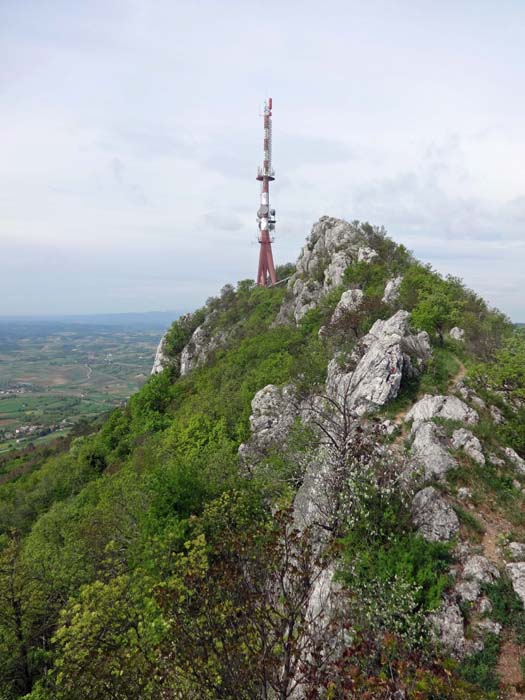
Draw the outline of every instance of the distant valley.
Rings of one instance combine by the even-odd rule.
[[[67,434],[81,419],[92,419],[124,401],[146,381],[150,371],[156,347],[164,330],[178,314],[174,312],[144,314],[118,314],[105,316],[0,319],[0,452],[34,443],[39,443]]]

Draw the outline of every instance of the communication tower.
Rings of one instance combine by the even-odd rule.
[[[257,180],[261,182],[260,206],[257,212],[257,221],[259,230],[258,237],[260,248],[259,263],[257,277],[257,284],[263,286],[276,283],[276,276],[272,252],[272,239],[269,233],[275,229],[275,210],[270,208],[269,189],[269,183],[275,179],[275,174],[272,165],[272,98],[269,98],[264,107],[264,137],[263,166],[258,168]]]

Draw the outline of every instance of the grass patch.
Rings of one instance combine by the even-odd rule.
[[[474,542],[479,543],[485,533],[485,529],[478,519],[468,511],[455,504],[454,509],[461,525],[467,529],[471,538]]]
[[[419,389],[421,393],[433,393],[446,394],[451,380],[457,375],[461,366],[460,360],[456,356],[453,350],[451,350],[446,343],[445,346],[434,346],[432,356],[428,364],[425,374],[422,376]]]
[[[486,696],[486,700],[496,700],[499,686],[499,679],[496,670],[499,655],[500,645],[500,639],[495,635],[489,634],[484,640],[484,648],[483,650],[464,659],[459,667],[459,674],[463,679],[480,687],[491,694]]]
[[[493,609],[491,613],[491,618],[498,622],[507,629],[512,629],[516,637],[516,641],[520,644],[525,644],[525,610],[522,602],[513,589],[510,579],[505,572],[497,581],[491,584],[486,584],[482,587],[483,591],[492,603]]]

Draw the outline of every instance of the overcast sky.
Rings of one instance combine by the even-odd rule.
[[[324,214],[385,225],[391,236],[443,272],[456,275],[515,320],[525,321],[525,3],[520,0],[392,0],[342,1],[248,0],[0,0],[0,314],[65,313],[193,309],[226,283],[255,276],[258,255],[255,216],[258,205],[256,170],[262,158],[260,109],[266,95],[274,98],[274,164],[277,174],[272,193],[277,215],[275,262],[294,261],[314,221]]]

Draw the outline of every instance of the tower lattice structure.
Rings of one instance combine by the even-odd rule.
[[[258,168],[257,179],[261,183],[260,206],[257,213],[257,219],[259,231],[258,238],[260,246],[260,251],[257,278],[257,284],[264,286],[277,283],[272,251],[272,239],[269,233],[275,229],[275,210],[270,208],[269,183],[275,179],[275,174],[272,165],[272,98],[269,98],[264,107],[264,143],[263,166]]]

